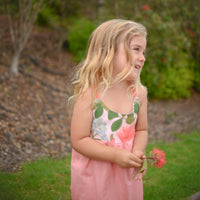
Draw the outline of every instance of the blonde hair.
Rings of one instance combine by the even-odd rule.
[[[83,96],[89,87],[94,90],[93,98],[95,98],[98,88],[102,86],[104,87],[104,92],[108,89],[111,84],[124,80],[131,72],[130,67],[130,63],[133,63],[133,59],[130,52],[130,43],[133,37],[138,35],[147,36],[146,28],[142,24],[134,22],[129,20],[118,19],[114,19],[105,22],[100,25],[94,30],[89,39],[87,51],[86,59],[78,65],[79,69],[75,76],[75,80],[73,83],[75,87],[74,94],[72,98],[76,99],[79,95]],[[112,75],[113,69],[113,58],[117,48],[122,41],[124,42],[124,46],[127,58],[127,65],[122,72],[118,74],[114,79]],[[141,85],[140,78],[140,71],[136,80],[133,80],[134,84],[131,85],[137,89],[137,85]]]

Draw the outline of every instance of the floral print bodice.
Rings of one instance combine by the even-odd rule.
[[[139,101],[138,97],[134,91],[134,93],[133,108],[131,113],[129,114],[121,114],[117,112],[115,112],[111,110],[104,104],[100,98],[96,98],[94,102],[93,117],[93,118],[90,137],[91,137],[96,140],[99,140],[105,142],[120,143],[125,143],[130,142],[134,140],[135,132],[135,128],[137,120],[139,109]]]

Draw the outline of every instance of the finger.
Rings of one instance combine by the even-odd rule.
[[[132,152],[136,155],[136,156],[140,158],[144,156],[144,153],[142,151],[138,151],[136,150]]]
[[[144,155],[144,153],[142,152],[140,152],[136,154],[139,158],[142,158]]]
[[[138,181],[142,180],[142,174],[140,173],[138,174],[137,175],[135,178],[136,181]]]
[[[142,159],[145,159],[147,157],[144,155],[143,154]]]
[[[137,163],[142,164],[143,163],[143,159],[138,158],[138,157],[133,154],[132,153],[131,160],[132,160],[136,162]]]
[[[131,160],[130,163],[130,167],[132,167],[137,168],[142,166],[142,164]]]

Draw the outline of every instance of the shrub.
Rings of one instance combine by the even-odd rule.
[[[145,19],[148,18],[151,20],[144,21],[144,16],[138,16],[139,20],[146,26],[149,34],[148,37],[148,55],[146,64],[141,75],[141,79],[144,85],[146,85],[149,91],[149,96],[152,98],[167,99],[171,99],[186,98],[190,96],[190,92],[193,85],[194,78],[193,69],[194,66],[190,52],[190,41],[181,30],[180,24],[168,16],[166,19],[167,13],[160,15],[152,10],[148,10],[145,14]]]
[[[37,18],[36,23],[37,24],[41,26],[45,26],[47,27],[51,25],[52,21],[57,23],[59,22],[59,18],[54,9],[50,7],[45,7],[45,9],[41,10],[43,11],[39,13]]]
[[[69,43],[69,47],[70,51],[74,54],[76,62],[77,61],[79,61],[84,57],[87,45],[88,40],[90,35],[95,28],[95,26],[91,21],[82,18],[82,19],[77,19],[69,32],[68,39]]]
[[[195,71],[194,83],[194,87],[196,90],[200,92],[200,72],[199,71]]]
[[[190,95],[190,89],[192,85],[192,78],[193,76],[191,72],[188,68],[183,68],[169,67],[161,76],[160,83],[158,87],[157,91],[155,91],[155,96],[158,98],[171,99],[169,98],[175,99],[182,98],[188,98]]]

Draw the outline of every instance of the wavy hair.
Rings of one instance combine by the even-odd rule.
[[[100,25],[94,30],[89,39],[86,56],[85,60],[78,65],[78,71],[76,72],[75,79],[73,83],[74,87],[75,85],[74,94],[71,98],[76,100],[76,97],[84,95],[88,88],[94,89],[93,98],[95,98],[98,88],[103,86],[104,92],[108,89],[111,84],[124,80],[131,72],[130,68],[130,64],[134,62],[130,52],[130,43],[133,37],[136,36],[141,35],[146,37],[147,34],[146,29],[142,24],[133,21],[120,19],[115,19],[104,22]],[[123,41],[127,59],[127,65],[122,72],[121,72],[115,77],[112,76],[113,68],[113,58],[118,46]],[[133,82],[132,86],[138,89],[137,85],[141,85],[140,78],[140,71],[137,78]]]

